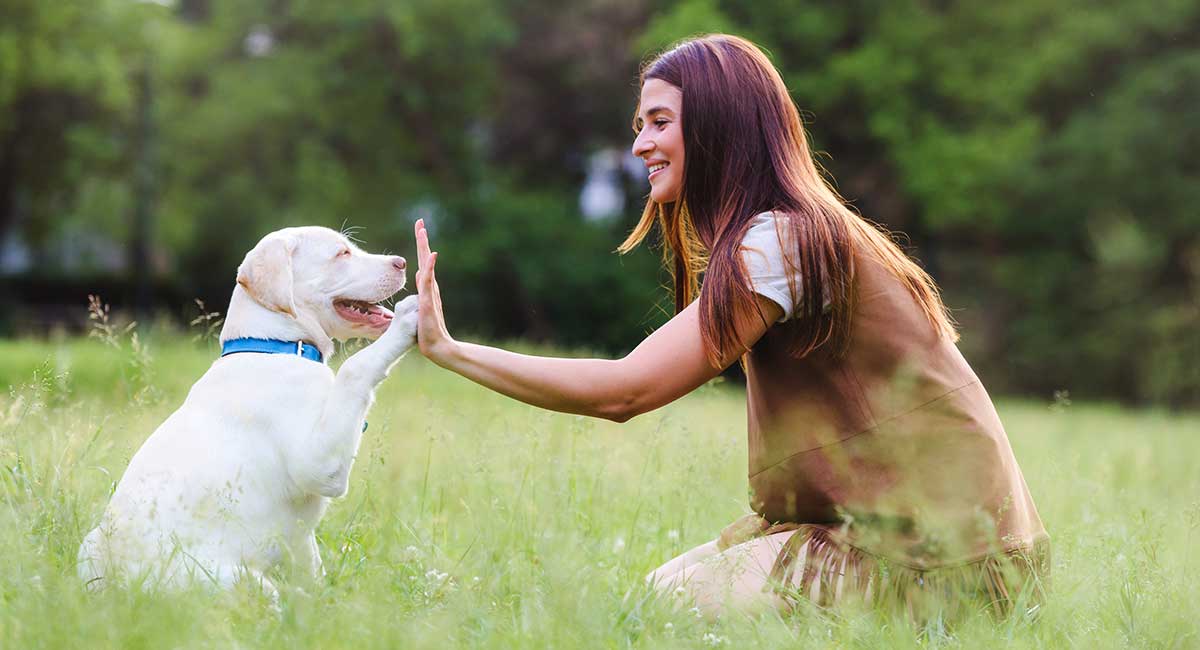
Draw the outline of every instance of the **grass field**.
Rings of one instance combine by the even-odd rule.
[[[380,390],[346,498],[334,504],[317,532],[328,576],[320,586],[301,588],[284,580],[281,613],[249,588],[225,594],[113,590],[93,595],[83,592],[73,570],[79,540],[95,523],[134,450],[177,405],[215,356],[215,344],[158,336],[137,352],[122,334],[111,345],[89,338],[56,342],[0,341],[0,457],[0,648],[351,647],[355,648],[790,647],[1200,647],[1200,418],[1095,405],[1003,401],[998,405],[1054,546],[1053,592],[1038,621],[973,619],[951,629],[919,629],[872,612],[803,610],[788,616],[731,617],[710,625],[687,610],[652,598],[640,584],[642,575],[678,552],[709,539],[746,508],[744,395],[735,387],[713,384],[662,410],[621,425],[540,411],[485,391],[410,354]]]

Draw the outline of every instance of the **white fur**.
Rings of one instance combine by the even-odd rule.
[[[377,303],[403,288],[405,276],[395,257],[365,254],[340,234],[322,227],[287,228],[268,235],[248,254],[240,269],[220,340],[249,337],[308,341],[318,346],[327,361],[333,351],[332,339],[378,336],[378,340],[347,359],[335,374],[328,366],[292,355],[241,353],[218,359],[192,388],[182,406],[154,432],[133,457],[97,527],[85,537],[79,551],[78,575],[93,588],[117,580],[144,580],[173,587],[197,580],[225,587],[249,577],[271,594],[276,592],[264,573],[280,565],[290,565],[318,577],[323,569],[313,533],[331,498],[344,496],[374,389],[416,339],[416,297],[401,301],[387,331],[344,321],[331,306],[336,297]]]

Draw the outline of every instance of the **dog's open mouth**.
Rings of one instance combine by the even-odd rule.
[[[390,323],[394,315],[392,311],[378,304],[358,300],[346,299],[339,299],[334,301],[334,309],[341,318],[351,323],[363,325],[374,328],[386,328]]]

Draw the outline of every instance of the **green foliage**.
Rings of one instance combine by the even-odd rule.
[[[1148,3],[1025,0],[997,3],[855,0],[840,2],[677,0],[314,2],[181,1],[174,9],[154,3],[9,0],[0,6],[0,242],[15,232],[33,248],[40,274],[61,273],[58,252],[99,235],[123,244],[145,238],[157,251],[150,268],[133,268],[140,278],[156,271],[177,295],[223,306],[240,255],[264,232],[289,224],[357,225],[367,248],[411,253],[411,222],[426,212],[439,218],[447,307],[460,329],[504,338],[526,336],[617,351],[630,348],[659,317],[660,280],[648,253],[622,259],[610,254],[639,213],[642,187],[629,183],[624,217],[611,224],[586,224],[575,207],[589,154],[600,148],[626,149],[638,62],[683,37],[720,30],[746,36],[766,47],[802,109],[821,163],[862,214],[907,235],[965,324],[963,346],[991,388],[1045,395],[1058,391],[1172,405],[1200,405],[1200,216],[1200,185],[1194,152],[1200,148],[1200,54],[1200,2],[1183,0]],[[91,251],[71,261],[90,293]],[[156,216],[149,228],[132,219],[138,210]]]
[[[1200,403],[1194,333],[1200,325],[1200,214],[1196,210],[1200,183],[1193,153],[1200,144],[1200,124],[1188,108],[1200,101],[1194,36],[1200,26],[1200,4],[1186,0],[1158,3],[1045,2],[1037,0],[987,4],[959,2],[867,2],[743,4],[681,1],[648,28],[646,36],[657,44],[704,30],[702,23],[727,25],[767,47],[802,108],[810,112],[813,135],[842,191],[867,216],[909,234],[956,307],[966,303],[984,312],[960,314],[963,322],[988,329],[983,337],[967,329],[965,343],[978,366],[1000,386],[1048,394],[1057,389],[1178,405]]]
[[[134,451],[176,406],[216,355],[210,347],[141,330],[154,344],[147,366],[163,393],[158,401],[130,404],[127,352],[96,339],[0,341],[0,534],[6,570],[0,574],[0,646],[7,648],[111,647],[532,648],[966,647],[971,648],[1192,647],[1200,632],[1189,604],[1200,599],[1200,479],[1195,470],[1197,418],[1071,403],[1006,402],[999,407],[1027,481],[1053,539],[1053,588],[1037,622],[974,619],[952,629],[919,629],[872,611],[819,612],[808,607],[788,616],[733,616],[711,625],[681,606],[651,597],[641,578],[660,563],[712,537],[745,510],[745,398],[738,389],[711,385],[663,409],[621,425],[527,408],[444,371],[411,353],[379,391],[346,498],[332,503],[316,534],[327,575],[316,584],[281,575],[282,604],[279,612],[250,588],[223,594],[126,589],[86,593],[74,573],[78,544],[97,519]],[[117,344],[126,345],[130,333],[116,333]]]
[[[454,299],[446,305],[448,318],[455,328],[493,338],[521,331],[531,338],[611,350],[629,349],[630,333],[647,333],[665,320],[661,300],[665,294],[645,280],[658,277],[658,257],[645,249],[621,257],[612,252],[623,233],[611,224],[579,223],[574,205],[555,193],[529,194],[501,186],[477,192],[431,219],[439,251],[438,271],[441,285],[456,287]],[[476,314],[488,314],[486,319],[475,318]]]
[[[734,24],[718,7],[716,0],[682,0],[675,3],[666,11],[652,19],[636,42],[635,55],[641,56],[663,50],[681,39],[708,33],[723,33],[736,31]]]

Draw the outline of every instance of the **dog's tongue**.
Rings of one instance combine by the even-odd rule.
[[[382,326],[388,324],[393,319],[394,315],[392,311],[381,305],[372,304],[368,310],[368,319],[371,324],[377,326]]]
[[[342,318],[350,322],[355,322],[368,325],[377,328],[387,328],[394,316],[392,311],[380,305],[354,301],[339,301],[335,303],[335,308]]]

